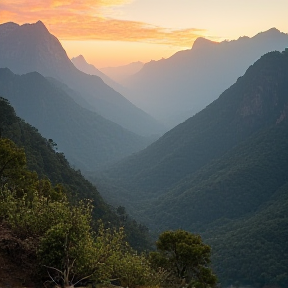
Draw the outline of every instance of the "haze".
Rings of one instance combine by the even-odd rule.
[[[261,31],[265,31],[274,26],[282,32],[288,33],[287,22],[288,1],[284,0],[271,1],[267,0],[241,1],[230,1],[226,0],[216,1],[211,0],[205,1],[182,0],[178,1],[168,0],[140,0],[86,1],[64,0],[41,1],[31,0],[1,0],[0,7],[0,23],[12,21],[20,24],[37,22],[39,20],[43,21],[51,33],[59,38],[70,58],[83,54],[88,62],[93,64],[97,67],[118,66],[137,61],[147,62],[151,60],[156,60],[169,57],[177,51],[191,48],[195,39],[200,36],[216,41],[236,39],[244,35],[251,37]]]

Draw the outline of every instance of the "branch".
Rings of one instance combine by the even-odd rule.
[[[61,273],[62,276],[63,274],[63,272],[58,269],[54,267],[43,265],[45,268],[53,269],[60,273]]]
[[[73,284],[73,286],[77,285],[77,284],[83,280],[84,280],[92,276],[93,276],[93,275],[96,271],[95,269],[94,272],[91,274],[80,279],[80,280]]]
[[[57,285],[59,284],[53,279],[48,270],[47,271],[47,272],[51,280]]]

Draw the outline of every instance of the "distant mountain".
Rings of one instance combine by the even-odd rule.
[[[100,68],[100,72],[101,71],[115,81],[123,85],[128,77],[133,75],[140,71],[143,68],[144,64],[144,63],[139,61],[137,62],[133,62],[129,64],[115,67],[106,67]]]
[[[161,132],[162,128],[160,124],[150,116],[135,106],[119,93],[104,83],[102,79],[96,76],[88,75],[78,70],[70,60],[57,38],[50,33],[42,22],[39,21],[34,24],[25,24],[21,26],[11,22],[0,25],[0,67],[11,69],[14,73],[21,74],[36,71],[45,76],[53,77],[69,86],[72,89],[82,96],[88,104],[84,107],[98,113],[104,117],[136,133],[143,135],[149,135]],[[79,100],[78,104],[83,105],[83,101]]]
[[[274,28],[264,32],[260,33],[251,38],[247,37],[241,37],[237,40],[231,41],[225,41],[218,43],[202,38],[198,38],[194,43],[192,49],[178,52],[169,58],[150,62],[145,64],[143,68],[137,73],[128,78],[124,86],[128,87],[132,92],[130,100],[138,106],[149,113],[157,119],[160,119],[171,128],[187,119],[204,108],[214,100],[228,87],[234,83],[240,75],[243,75],[247,68],[265,53],[272,51],[283,51],[288,45],[288,35],[281,32]]]
[[[126,203],[126,207],[155,231],[182,228],[202,235],[212,247],[214,268],[224,286],[235,285],[253,285],[257,287],[287,287],[288,281],[286,270],[287,265],[288,205],[287,191],[288,181],[288,49],[283,52],[271,52],[263,56],[248,68],[244,76],[240,78],[216,100],[194,116],[165,134],[157,141],[145,149],[115,165],[96,177],[99,181],[99,191],[108,191],[102,195],[111,202]]]
[[[9,100],[15,109],[17,114],[30,124],[36,127],[44,137],[53,139],[58,145],[59,150],[65,153],[70,163],[83,170],[94,170],[106,164],[120,159],[145,147],[148,140],[131,132],[93,112],[82,107],[75,102],[66,92],[69,88],[55,80],[51,79],[48,80],[38,73],[34,72],[22,75],[16,75],[6,68],[0,68],[0,92],[1,96]]]
[[[83,55],[78,55],[80,56],[74,57],[71,60],[75,67],[79,70],[87,74],[91,75],[95,75],[100,77],[107,85],[111,87],[116,91],[120,92],[124,97],[127,92],[126,89],[118,83],[113,80],[99,70],[93,65],[88,63],[85,59]]]

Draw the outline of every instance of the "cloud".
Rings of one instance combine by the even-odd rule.
[[[0,18],[2,23],[12,21],[19,24],[30,23],[40,20],[48,27],[49,31],[60,39],[65,40],[98,40],[129,41],[144,42],[186,47],[190,47],[195,39],[205,33],[205,30],[192,28],[179,30],[172,29],[154,26],[143,22],[120,20],[108,18],[103,15],[103,9],[114,6],[125,5],[133,0],[87,0],[83,1],[79,0],[1,0],[0,5]]]

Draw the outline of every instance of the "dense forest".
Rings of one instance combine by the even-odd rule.
[[[141,249],[145,248],[147,231],[144,227],[129,219],[124,207],[118,207],[117,216],[103,200],[95,188],[82,177],[81,173],[71,169],[63,154],[54,151],[55,145],[52,140],[46,140],[32,127],[16,116],[13,109],[5,99],[1,98],[0,103],[1,112],[0,167],[0,261],[17,263],[18,267],[25,276],[23,281],[29,283],[44,283],[45,288],[48,283],[69,288],[80,285],[115,282],[114,284],[132,288],[141,285],[152,287],[185,284],[197,287],[215,287],[217,279],[209,266],[211,254],[211,250],[209,246],[203,243],[201,237],[185,231],[171,231],[161,235],[157,244],[157,251],[150,253],[137,253],[126,240],[134,241]],[[42,173],[47,171],[47,175],[53,175],[54,169],[54,161],[59,170],[59,178],[53,178],[54,181],[64,180],[62,184],[53,184],[45,174],[36,174],[36,169]],[[43,141],[44,146],[39,150],[39,154],[33,155],[33,147],[25,150],[29,142],[34,140]],[[56,157],[42,167],[38,164],[39,160],[43,160],[47,153]],[[31,171],[27,167],[26,151],[34,156],[30,160],[35,170]],[[5,136],[12,132],[11,136],[25,144],[24,149]],[[84,193],[74,193],[74,188],[83,189]],[[73,179],[71,184],[67,176]]]

